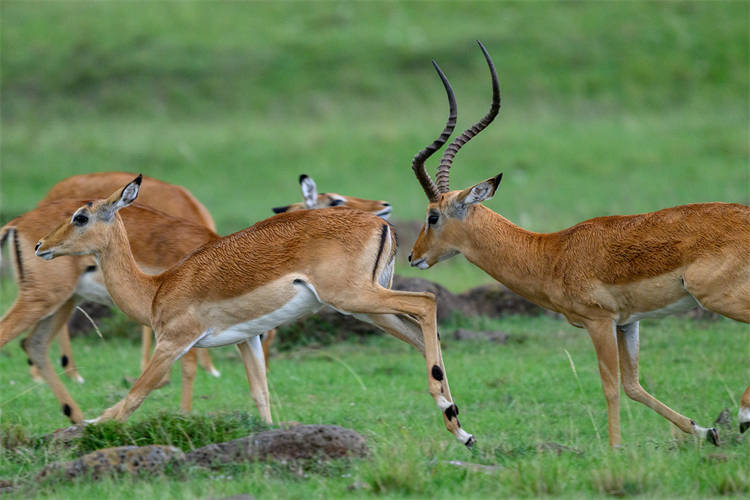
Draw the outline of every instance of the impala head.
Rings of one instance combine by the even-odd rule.
[[[309,209],[316,209],[343,206],[371,213],[387,220],[391,214],[392,208],[390,203],[384,201],[370,200],[347,196],[340,195],[336,193],[318,193],[314,180],[310,177],[304,174],[299,179],[303,200],[304,201],[281,207],[275,207],[272,209],[275,214],[286,212]]]
[[[433,62],[448,95],[450,112],[447,124],[438,139],[417,154],[412,161],[412,167],[428,199],[428,204],[425,221],[409,257],[410,265],[424,269],[459,253],[459,246],[466,239],[464,233],[467,219],[471,217],[478,204],[494,195],[502,177],[501,174],[461,191],[450,191],[449,186],[449,172],[455,155],[462,146],[492,122],[500,109],[500,98],[499,85],[494,65],[485,47],[478,42],[490,69],[493,90],[492,105],[488,114],[458,137],[446,148],[437,171],[436,182],[432,180],[426,170],[424,162],[446,142],[455,127],[456,119],[456,102],[451,86],[440,68]]]
[[[107,229],[112,227],[116,219],[115,215],[117,211],[133,203],[137,197],[142,179],[142,174],[106,199],[89,202],[75,211],[71,217],[39,241],[35,248],[36,255],[46,260],[65,255],[82,255],[95,253],[107,246],[111,232]]]

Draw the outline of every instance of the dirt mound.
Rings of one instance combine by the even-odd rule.
[[[205,446],[187,454],[185,459],[189,462],[206,467],[210,465],[259,460],[285,461],[303,459],[334,459],[348,456],[363,457],[369,453],[364,438],[353,430],[331,425],[299,425],[288,429],[280,429],[261,432],[251,436],[222,443]]]
[[[98,479],[111,474],[122,473],[137,474],[143,472],[157,473],[163,471],[165,466],[172,461],[182,461],[185,457],[184,453],[176,447],[161,445],[150,445],[148,446],[127,446],[102,449],[85,455],[73,461],[53,463],[43,468],[35,477],[39,480],[47,479],[51,477],[69,479],[84,476]]]

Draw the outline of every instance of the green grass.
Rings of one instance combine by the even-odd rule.
[[[269,377],[274,421],[335,424],[353,428],[365,436],[374,454],[370,459],[295,467],[264,464],[248,464],[212,472],[196,470],[151,480],[114,479],[96,483],[52,484],[18,493],[81,498],[139,496],[200,498],[246,492],[259,497],[323,497],[352,495],[348,488],[355,483],[364,488],[358,494],[381,494],[386,496],[449,497],[525,496],[540,494],[571,496],[712,496],[727,493],[750,495],[750,441],[736,431],[737,400],[750,378],[747,326],[725,320],[705,323],[679,319],[643,323],[642,334],[641,378],[645,387],[661,400],[706,426],[727,406],[732,411],[733,427],[722,432],[723,445],[719,449],[687,439],[675,440],[666,421],[647,408],[624,397],[621,401],[623,448],[613,453],[608,449],[605,407],[594,354],[586,333],[555,319],[511,317],[502,320],[464,319],[442,327],[446,365],[463,426],[478,437],[477,451],[469,452],[445,431],[437,409],[426,391],[424,363],[415,351],[392,338],[374,337],[359,343],[345,341],[322,350],[307,347],[274,356]],[[152,393],[127,426],[92,430],[109,444],[131,444],[123,435],[139,435],[138,442],[178,440],[187,427],[195,447],[216,437],[211,429],[239,411],[256,415],[238,355],[231,347],[211,351],[223,376],[216,380],[199,371],[196,381],[193,420],[176,416],[179,400],[179,369],[175,368],[171,385]],[[122,375],[135,375],[139,348],[128,340],[93,337],[74,341],[85,385],[67,384],[89,418],[108,406],[127,391]],[[32,437],[67,424],[49,389],[29,382],[25,358],[15,342],[3,350],[0,371],[2,428],[20,426]],[[45,463],[71,455],[72,451],[35,447],[5,451],[0,462],[0,476],[29,480]],[[501,329],[524,340],[503,345],[474,341],[454,342],[451,331],[457,326]],[[447,463],[450,459],[501,467],[489,473],[463,470]],[[252,418],[230,417],[226,437],[237,437],[232,429],[252,429]],[[539,451],[537,446],[551,441],[571,449],[560,454]],[[575,365],[574,375],[567,352]]]
[[[300,199],[296,177],[303,172],[315,177],[321,190],[391,201],[395,220],[423,219],[426,200],[410,169],[411,157],[438,134],[446,118],[445,94],[429,63],[435,57],[452,80],[459,103],[459,128],[467,127],[485,113],[490,100],[487,68],[473,40],[482,39],[494,57],[502,84],[503,106],[497,122],[458,154],[451,186],[462,188],[504,171],[503,185],[488,206],[530,229],[550,232],[599,215],[642,212],[684,203],[704,201],[750,202],[750,170],[748,166],[748,4],[739,2],[643,3],[471,3],[461,6],[449,3],[158,3],[2,2],[2,56],[0,214],[5,219],[30,209],[56,181],[75,173],[111,170],[137,171],[187,186],[212,210],[222,234],[237,230],[271,214],[269,208]],[[424,275],[456,291],[489,280],[482,273],[456,259]],[[401,255],[407,255],[412,241],[402,241]]]

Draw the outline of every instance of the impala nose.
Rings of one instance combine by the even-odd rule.
[[[35,253],[40,248],[41,244],[41,242],[38,242],[35,247]]]
[[[408,257],[408,261],[411,262],[412,258],[412,253],[411,251]]]

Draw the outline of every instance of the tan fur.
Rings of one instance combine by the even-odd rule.
[[[376,214],[389,205],[387,202],[380,200],[371,200],[337,194],[339,193],[320,193],[317,197],[316,209],[325,208],[330,208],[336,206],[340,206]],[[298,202],[284,207],[288,212],[309,209],[304,202]],[[339,200],[340,205],[333,205]]]
[[[51,386],[61,405],[68,405],[71,409],[70,419],[74,422],[82,421],[82,413],[49,366],[48,353],[49,342],[42,344],[31,339],[38,333],[34,326],[50,314],[54,314],[73,298],[77,282],[88,266],[96,264],[92,256],[70,256],[46,262],[34,255],[34,247],[38,239],[53,229],[61,219],[68,219],[85,202],[80,200],[64,200],[44,204],[10,222],[18,235],[21,258],[20,266],[23,270],[25,278],[19,282],[17,299],[0,321],[0,348],[27,329],[33,329],[32,333],[24,342],[24,346],[34,366],[48,373],[42,376]],[[135,204],[123,217],[124,226],[134,243],[133,247],[135,260],[140,267],[152,270],[166,269],[192,251],[195,247],[218,238],[216,234],[204,226],[193,224],[180,218],[172,217],[151,208]],[[149,316],[134,308],[125,312],[142,324],[149,325]],[[189,410],[191,398],[186,392],[181,404],[184,410]],[[58,321],[62,329],[72,309],[66,308],[66,315]],[[39,345],[39,350],[30,350],[29,345]],[[48,333],[50,342],[55,335],[54,331]],[[151,308],[149,304],[145,306],[146,313]],[[183,381],[183,387],[190,386]]]
[[[109,217],[113,209],[127,205],[137,194],[138,179],[110,197],[79,209],[91,219],[82,226],[66,221],[40,241],[37,255],[48,257],[80,253],[94,253],[100,262],[106,283],[115,301],[123,310],[140,309],[147,303],[151,304],[151,323],[158,339],[154,355],[126,398],[103,413],[98,420],[115,419],[126,420],[182,354],[206,336],[283,310],[302,289],[314,292],[320,306],[327,304],[340,311],[363,316],[388,331],[398,330],[397,336],[422,349],[427,363],[429,393],[441,408],[446,426],[454,435],[470,446],[474,438],[461,429],[450,394],[437,336],[435,300],[432,294],[394,291],[381,287],[372,276],[373,266],[378,266],[383,230],[389,235],[389,244],[395,248],[395,235],[383,220],[370,214],[344,208],[299,211],[280,214],[239,232],[208,243],[162,274],[151,276],[142,273],[135,264],[119,212]],[[265,372],[262,361],[247,351],[251,338],[241,350],[256,404],[262,417],[270,420],[266,387],[255,393],[261,371]],[[300,309],[292,314],[304,314],[306,310]],[[411,322],[415,321],[420,327],[416,330]]]
[[[181,218],[206,227],[215,233],[216,229],[215,223],[207,209],[184,187],[171,184],[149,177],[144,177],[143,182],[148,188],[148,194],[138,202],[172,216]],[[132,179],[136,175],[123,172],[100,172],[72,176],[55,184],[37,206],[42,206],[52,201],[67,199],[95,199],[105,197]],[[68,364],[65,368],[65,373],[74,380],[84,381],[77,370],[67,331],[64,327],[57,336],[62,354],[66,356]],[[141,369],[143,369],[150,356],[152,333],[149,327],[144,326],[142,334],[142,354]],[[198,355],[201,366],[209,373],[218,376],[218,372],[213,364],[208,351],[200,350]],[[157,272],[170,266],[152,266],[150,271]],[[32,378],[36,375],[35,371],[36,365],[31,366]]]
[[[526,231],[478,203],[462,208],[461,201],[466,194],[466,190],[444,193],[438,203],[428,204],[428,213],[439,213],[439,222],[433,227],[423,227],[414,245],[411,257],[413,265],[423,260],[430,266],[447,256],[458,253],[519,294],[534,302],[564,315],[571,323],[588,329],[597,352],[610,414],[610,443],[614,446],[620,443],[618,399],[618,344],[622,381],[629,396],[653,408],[686,432],[696,432],[694,422],[665,406],[643,390],[637,379],[637,365],[630,362],[637,352],[622,357],[626,344],[619,332],[619,343],[613,333],[616,326],[631,323],[635,314],[658,310],[692,296],[704,307],[740,321],[750,322],[750,206],[726,203],[709,203],[680,206],[640,215],[602,217],[586,221],[560,232],[543,234]]]

